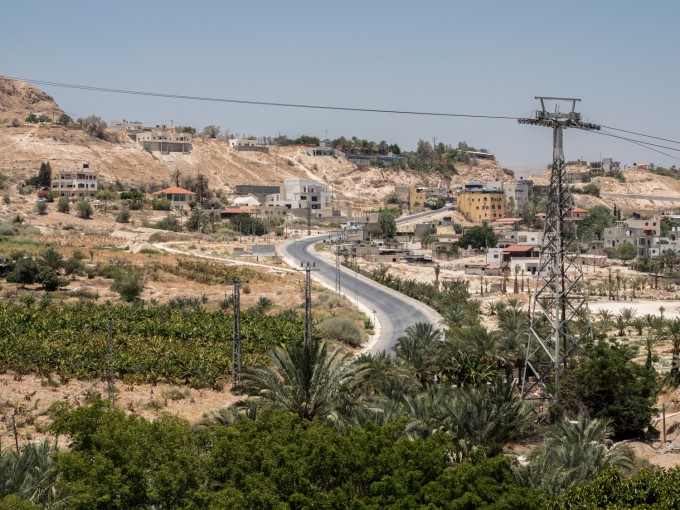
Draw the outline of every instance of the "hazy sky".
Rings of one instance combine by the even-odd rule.
[[[536,95],[580,97],[578,108],[588,121],[680,141],[676,120],[680,117],[680,104],[677,100],[680,3],[672,1],[396,1],[187,1],[30,1],[2,2],[0,74],[30,79],[186,95],[357,107],[515,116],[529,116],[537,106]],[[551,134],[549,129],[519,125],[513,120],[483,120],[304,110],[137,97],[42,86],[73,117],[95,114],[107,120],[122,118],[153,124],[163,122],[201,127],[212,123],[246,135],[308,134],[333,138],[343,135],[398,143],[403,148],[414,148],[419,138],[455,144],[461,140],[493,151],[503,166],[543,164],[551,159]],[[670,167],[680,161],[629,143],[594,134],[568,130],[565,136],[566,158],[592,160],[610,156],[627,164],[640,160]],[[672,143],[646,140],[679,148]],[[680,157],[680,152],[660,150]]]

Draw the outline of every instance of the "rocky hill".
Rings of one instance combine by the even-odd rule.
[[[90,136],[75,125],[66,127],[52,124],[23,124],[26,114],[38,112],[58,116],[63,112],[50,96],[29,84],[0,78],[0,111],[5,119],[19,118],[23,125],[12,127],[7,120],[0,126],[0,172],[16,179],[24,179],[35,174],[42,161],[49,161],[54,170],[79,167],[88,162],[106,182],[119,180],[128,185],[138,185],[142,183],[168,184],[173,170],[179,169],[185,177],[200,173],[207,176],[212,188],[221,189],[229,196],[237,184],[281,184],[285,178],[313,178],[329,184],[338,198],[344,198],[358,208],[375,207],[397,186],[460,186],[472,180],[485,182],[491,179],[509,180],[496,161],[480,161],[470,165],[457,165],[458,176],[446,177],[439,174],[397,170],[386,168],[358,167],[342,157],[313,157],[306,155],[305,147],[270,147],[270,153],[242,152],[230,148],[226,140],[194,137],[192,150],[189,154],[148,152],[123,133],[112,135],[103,140]]]
[[[9,80],[0,75],[0,122],[4,123],[15,118],[22,122],[30,113],[41,113],[56,119],[60,115],[64,113],[59,107],[51,96],[29,84],[21,81]]]

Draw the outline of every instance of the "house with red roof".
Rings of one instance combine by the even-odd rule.
[[[580,221],[588,217],[590,213],[586,210],[581,208],[575,207],[570,208],[571,218],[574,221]]]
[[[196,198],[196,193],[176,186],[172,186],[151,194],[154,197],[164,196],[171,201],[173,207],[177,206],[182,207],[190,202],[194,202]]]

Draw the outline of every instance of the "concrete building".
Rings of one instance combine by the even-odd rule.
[[[653,258],[658,257],[661,252],[660,235],[660,223],[658,218],[648,220],[632,219],[621,221],[617,221],[613,227],[605,228],[603,236],[604,246],[605,249],[613,249],[626,242],[632,244],[637,250],[637,257],[649,257]]]
[[[515,245],[502,248],[490,248],[487,252],[487,264],[492,265],[500,264],[502,269],[511,271],[513,273],[517,266],[526,273],[534,274],[538,269],[540,261],[540,248],[535,246],[527,245]]]
[[[229,140],[229,146],[233,149],[239,151],[248,151],[261,152],[267,154],[269,153],[269,148],[263,145],[258,145],[256,140],[252,139],[234,138]]]
[[[521,209],[529,200],[531,188],[533,182],[529,180],[524,180],[522,177],[520,180],[512,183],[497,180],[487,181],[487,189],[496,190],[502,190],[505,196],[506,210],[514,210],[515,212]]]
[[[284,180],[283,193],[268,194],[266,198],[266,206],[283,206],[293,210],[309,210],[309,214],[313,217],[319,217],[323,216],[322,210],[331,208],[331,195],[328,185],[312,180],[304,179]]]
[[[319,145],[315,147],[311,147],[307,149],[306,154],[310,156],[334,156],[336,151],[332,148],[329,140],[324,140],[319,143]]]
[[[77,170],[62,170],[53,176],[51,187],[53,191],[58,192],[60,197],[67,198],[76,198],[91,199],[95,198],[98,192],[98,187],[97,174],[90,168],[89,164],[83,164],[81,169]]]
[[[192,147],[192,135],[188,133],[177,133],[174,128],[168,129],[166,125],[161,124],[150,130],[137,133],[136,140],[145,150],[156,151],[163,153],[177,152],[186,153],[190,152]]]
[[[143,123],[138,121],[130,122],[125,119],[120,120],[115,120],[110,122],[108,126],[110,129],[119,130],[125,130],[128,134],[135,135],[143,130]]]
[[[470,221],[476,224],[489,223],[505,216],[505,200],[504,191],[497,189],[487,189],[481,183],[475,182],[471,182],[457,192],[458,206],[458,210]]]
[[[282,187],[278,186],[257,185],[243,184],[237,184],[235,187],[235,193],[238,195],[251,195],[256,197],[260,203],[260,204],[264,204],[266,201],[266,196],[269,194],[273,194],[280,193]]]
[[[539,231],[507,231],[498,242],[506,246],[514,245],[519,246],[543,246],[544,237],[544,233]]]

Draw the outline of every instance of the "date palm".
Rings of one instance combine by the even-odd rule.
[[[53,504],[57,502],[57,496],[56,485],[57,473],[54,461],[54,448],[47,442],[32,444],[25,444],[18,453],[10,450],[3,452],[0,458],[0,499],[9,494],[18,494],[33,503],[45,508],[52,508]]]
[[[349,354],[341,352],[339,348],[331,347],[325,342],[316,339],[310,342],[290,343],[269,352],[270,366],[254,366],[246,368],[242,375],[242,383],[235,388],[236,393],[250,396],[260,407],[283,409],[295,414],[304,420],[312,420],[317,417],[332,422],[341,422],[354,406],[360,405],[362,399],[358,392],[363,369],[357,364],[353,363]]]
[[[612,436],[612,432],[606,421],[596,419],[590,420],[584,415],[580,415],[575,423],[564,419],[556,423],[546,434],[546,441],[528,456],[528,466],[515,468],[514,474],[518,484],[543,490],[552,496],[571,486],[581,485],[590,482],[602,469],[610,467],[625,471],[632,470],[634,463],[634,456],[631,448],[627,445],[615,445],[611,448],[607,446]]]
[[[441,357],[443,348],[442,333],[431,324],[427,323],[417,323],[406,328],[405,335],[399,338],[394,350],[396,356],[401,359],[409,363],[413,368],[415,377],[423,384],[434,382],[436,379],[440,370]]]

